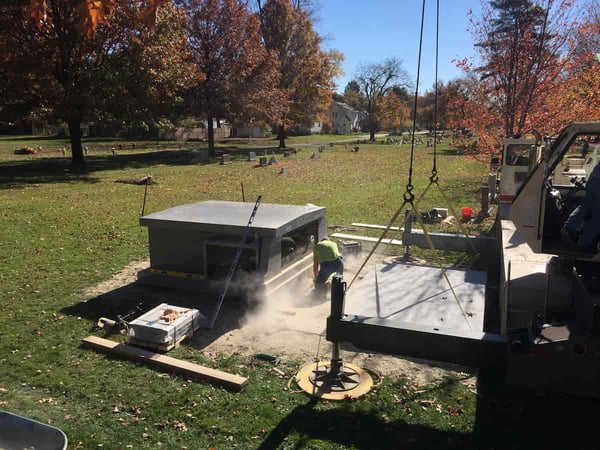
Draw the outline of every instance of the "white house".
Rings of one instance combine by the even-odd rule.
[[[354,109],[346,103],[338,102],[333,101],[331,104],[326,114],[331,122],[331,129],[334,134],[348,134],[357,131],[361,131],[361,121],[368,116],[364,113]]]

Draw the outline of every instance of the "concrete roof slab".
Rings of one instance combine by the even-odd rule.
[[[255,203],[218,201],[205,201],[197,203],[182,205],[144,216],[139,220],[142,226],[186,229],[227,234],[237,234],[241,235],[248,222]],[[271,204],[261,203],[251,227],[253,233],[263,236],[281,236],[303,225],[325,216],[326,208],[308,204],[304,206]]]

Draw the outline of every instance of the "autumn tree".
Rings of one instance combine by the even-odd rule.
[[[411,117],[411,108],[407,96],[404,95],[405,91],[402,89],[395,89],[390,91],[379,100],[379,104],[377,110],[377,120],[381,128],[392,131],[398,131],[402,132],[409,121]]]
[[[284,105],[278,91],[279,75],[275,58],[262,44],[260,34],[260,20],[248,8],[246,2],[239,0],[190,0],[187,4],[189,19],[188,34],[191,45],[193,61],[198,71],[205,74],[204,79],[199,81],[189,94],[195,111],[204,113],[208,122],[208,135],[209,151],[211,155],[215,153],[213,119],[226,118],[239,124],[276,120],[281,116]]]
[[[478,135],[484,148],[490,149],[500,145],[502,137],[523,133],[532,127],[542,130],[546,128],[541,113],[555,94],[556,85],[561,79],[566,66],[573,58],[568,42],[576,22],[570,0],[541,2],[536,0],[493,0],[484,4],[480,18],[471,18],[472,30],[478,52],[479,64],[475,65],[467,59],[458,62],[465,72],[462,87],[462,95],[452,102],[451,108],[453,117],[460,118],[454,125],[470,128]]]
[[[160,122],[165,119],[178,120],[184,113],[184,93],[205,76],[197,71],[192,61],[186,33],[187,17],[184,10],[169,2],[163,2],[156,18],[151,27],[135,31],[129,36],[125,45],[111,54],[109,71],[114,81],[110,89],[105,90],[102,113],[106,120],[116,120],[139,127],[146,130],[158,128]]]
[[[545,124],[545,132],[557,131],[570,122],[583,121],[600,121],[600,4],[591,4],[582,16],[582,20],[577,24],[569,40],[570,52],[572,57],[564,63],[562,72],[554,84],[550,100],[541,108],[532,113],[532,121]]]
[[[168,1],[147,2],[147,7],[140,9],[138,2],[121,0],[30,0],[25,6],[16,2],[0,9],[0,71],[3,81],[4,104],[0,115],[41,111],[48,117],[55,117],[67,122],[71,141],[72,165],[80,167],[85,165],[81,142],[81,123],[114,113],[122,103],[109,100],[117,98],[130,103],[128,107],[146,102],[148,92],[124,96],[123,79],[118,75],[128,70],[119,70],[118,64],[132,64],[131,58],[119,58],[134,40],[140,49],[151,46],[160,30],[171,29],[178,21],[174,20],[175,9],[171,6],[164,9],[165,15],[157,14],[157,5]],[[169,59],[167,51],[150,56],[151,51],[145,53],[151,63],[161,62],[159,66],[140,65],[135,71],[138,75],[143,67],[147,76],[136,80],[138,87],[143,81],[157,91],[151,97],[157,100],[162,97],[160,77],[166,76],[156,71],[165,68]],[[174,21],[166,27],[151,28],[158,21]]]
[[[448,128],[450,122],[449,117],[448,106],[451,101],[459,96],[460,84],[460,80],[453,80],[447,83],[440,81],[430,89],[425,91],[423,95],[419,96],[417,114],[417,121],[421,126],[433,131],[435,129],[439,130]]]
[[[372,63],[359,66],[354,78],[358,85],[365,100],[365,108],[368,115],[367,123],[371,140],[375,140],[375,133],[379,129],[381,119],[390,113],[387,110],[389,102],[384,101],[388,93],[396,88],[409,86],[409,78],[407,72],[403,69],[401,60],[395,57],[387,59],[380,63]]]
[[[285,0],[266,0],[265,2],[257,1],[257,8],[261,23],[261,34],[266,48],[277,56],[277,66],[280,76],[277,86],[281,96],[281,104],[285,106],[276,122],[278,129],[279,147],[285,148],[286,129],[293,125],[308,126],[316,120],[321,119],[329,106],[335,86],[334,79],[340,72],[340,66],[343,56],[337,51],[324,51],[320,48],[324,40],[314,31],[309,13],[301,6],[306,2]]]

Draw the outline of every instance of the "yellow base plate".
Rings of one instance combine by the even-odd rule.
[[[373,388],[373,380],[369,373],[362,369],[351,364],[344,363],[340,376],[335,378],[328,376],[328,372],[331,366],[330,361],[322,361],[317,363],[310,363],[303,366],[297,374],[295,380],[299,387],[309,395],[328,400],[345,400],[358,398],[368,393]]]

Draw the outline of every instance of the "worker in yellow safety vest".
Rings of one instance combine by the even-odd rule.
[[[315,288],[323,286],[329,277],[334,273],[343,274],[343,261],[342,256],[336,243],[325,236],[315,245],[313,253],[313,273]]]

